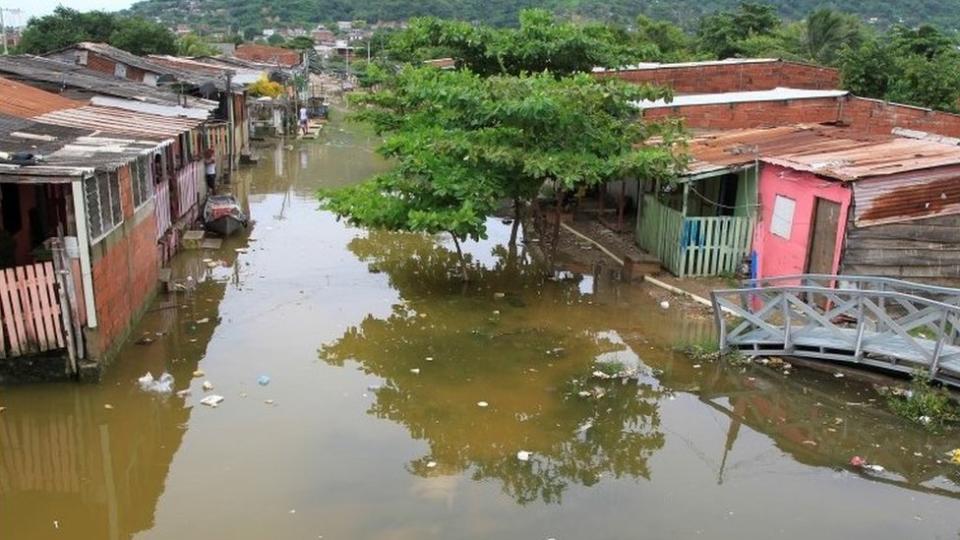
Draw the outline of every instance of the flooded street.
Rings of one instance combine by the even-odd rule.
[[[510,227],[491,219],[488,241],[466,244],[475,280],[464,285],[447,239],[357,230],[318,210],[317,189],[355,183],[387,167],[372,151],[376,141],[355,128],[334,125],[318,140],[262,149],[260,164],[240,170],[234,188],[256,223],[245,237],[227,240],[219,251],[186,251],[176,258],[172,275],[187,291],[161,295],[99,385],[55,384],[0,388],[0,539],[393,539],[854,538],[953,538],[960,534],[960,467],[946,461],[945,452],[960,445],[955,435],[933,435],[886,412],[878,395],[866,384],[808,370],[781,371],[690,360],[674,348],[713,339],[709,315],[659,307],[659,293],[601,276],[545,280],[524,255],[505,249]],[[136,379],[147,372],[173,374],[176,390],[192,389],[187,397],[153,395],[139,390]],[[638,369],[639,380],[605,379],[591,374],[612,365]],[[200,405],[205,380],[226,400],[216,409]],[[855,473],[846,464],[857,454],[886,470]]]

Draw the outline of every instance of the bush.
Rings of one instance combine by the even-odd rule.
[[[932,386],[929,375],[925,372],[918,371],[914,376],[910,390],[900,391],[885,388],[882,393],[886,395],[889,408],[899,416],[934,430],[941,428],[947,423],[957,421],[960,417],[960,412],[950,396],[945,389]]]

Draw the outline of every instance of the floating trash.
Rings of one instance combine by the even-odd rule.
[[[200,401],[201,404],[216,408],[225,398],[219,395],[211,395],[204,398]]]

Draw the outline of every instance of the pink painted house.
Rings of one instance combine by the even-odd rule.
[[[895,137],[853,139],[846,136],[842,138],[828,138],[817,144],[805,145],[760,157],[759,206],[753,240],[756,277],[763,278],[808,273],[823,274],[872,275],[929,281],[960,280],[960,169],[960,147],[941,140]]]
[[[809,172],[771,164],[763,164],[761,170],[758,190],[759,208],[757,223],[754,232],[753,246],[756,257],[755,270],[758,278],[807,273],[836,274],[839,268],[846,225],[846,217],[853,197],[850,185]]]

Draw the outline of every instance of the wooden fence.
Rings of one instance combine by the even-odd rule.
[[[0,347],[0,357],[4,358],[67,348],[64,336],[63,317],[59,291],[57,287],[57,278],[52,262],[45,262],[0,270]]]
[[[643,213],[638,225],[637,237],[640,247],[659,258],[664,267],[678,277],[712,276],[735,272],[750,250],[754,224],[753,218],[737,216],[695,217],[684,217],[681,212],[672,209],[657,201],[655,197],[648,195],[644,197]]]

